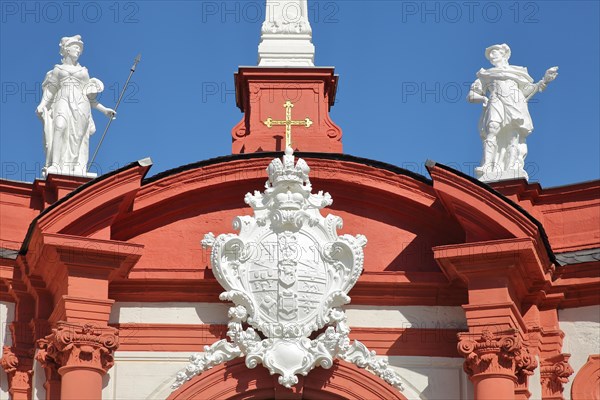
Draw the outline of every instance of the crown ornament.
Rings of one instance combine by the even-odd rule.
[[[275,227],[290,224],[300,227],[305,221],[314,226],[318,210],[331,205],[333,201],[330,195],[321,191],[316,194],[312,194],[312,186],[309,179],[310,168],[306,162],[300,158],[296,161],[291,147],[287,147],[283,157],[283,161],[277,158],[271,161],[267,169],[268,179],[265,184],[265,189],[263,193],[256,191],[252,194],[246,194],[245,202],[253,208],[259,225],[264,225],[268,219]]]
[[[298,183],[307,187],[309,192],[311,186],[309,178],[310,168],[303,159],[298,159],[297,163],[294,163],[295,158],[291,147],[287,147],[283,158],[283,162],[277,158],[270,163],[267,169],[267,173],[269,178],[266,184],[266,189],[282,184],[289,184]]]

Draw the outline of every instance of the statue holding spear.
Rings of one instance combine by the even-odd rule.
[[[45,177],[49,174],[57,174],[90,177],[97,176],[88,172],[89,146],[90,137],[96,130],[91,111],[93,107],[110,118],[103,137],[115,116],[116,112],[139,58],[135,62],[115,109],[107,108],[97,101],[97,95],[104,90],[104,85],[99,79],[90,78],[87,68],[80,65],[79,60],[84,48],[84,44],[80,35],[69,37],[63,37],[59,43],[62,63],[57,65],[47,73],[42,85],[43,93],[41,102],[35,110],[43,125],[43,133],[45,157],[45,164],[41,174]]]

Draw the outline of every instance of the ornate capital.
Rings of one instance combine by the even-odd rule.
[[[568,362],[571,354],[559,354],[559,355],[546,359],[541,362],[540,374],[542,387],[543,399],[563,399],[563,385],[568,382],[568,378],[574,373],[574,371]]]
[[[3,346],[3,350],[2,357],[0,360],[0,364],[7,374],[11,374],[11,373],[15,372],[19,364],[19,361],[16,355],[12,351],[10,346]]]
[[[520,374],[527,375],[531,375],[533,370],[537,367],[537,363],[534,357],[532,357],[522,343],[516,330],[509,330],[500,332],[493,334],[486,328],[480,335],[476,335],[468,333],[458,333],[459,342],[457,347],[460,354],[466,358],[464,365],[464,371],[472,377],[483,374],[498,374],[505,375],[516,381]]]
[[[113,353],[118,347],[118,330],[110,327],[97,327],[91,324],[79,324],[60,322],[56,328],[52,329],[53,333],[38,341],[38,352],[37,359],[46,366],[55,366],[59,371],[78,367],[95,368],[105,373],[114,365]]]
[[[11,347],[7,346],[3,346],[2,358],[0,360],[0,364],[7,374],[9,385],[9,392],[13,398],[26,398],[30,395],[32,373],[30,360],[24,357],[24,362],[21,363],[17,355],[13,352]]]

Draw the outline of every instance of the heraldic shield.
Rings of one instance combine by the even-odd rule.
[[[278,382],[288,388],[298,383],[298,374],[306,375],[315,367],[331,368],[336,357],[366,368],[398,389],[402,390],[401,380],[395,371],[358,341],[351,342],[348,336],[350,332],[342,306],[350,302],[348,293],[361,275],[363,268],[363,247],[368,243],[364,236],[338,235],[336,230],[342,228],[342,219],[332,215],[322,216],[320,210],[332,204],[331,196],[327,193],[313,194],[309,177],[310,167],[300,158],[296,163],[292,149],[288,147],[282,160],[274,159],[267,168],[268,178],[264,191],[246,195],[245,202],[253,208],[255,215],[236,217],[232,226],[239,234],[206,235],[201,245],[211,248],[211,263],[216,279],[225,290],[219,298],[234,304],[229,310],[228,337],[204,348],[204,352],[192,355],[189,365],[177,374],[174,389],[199,374],[221,363],[237,357],[244,357],[248,369],[263,364],[271,374],[279,374]],[[312,333],[320,330],[321,334],[311,340]]]

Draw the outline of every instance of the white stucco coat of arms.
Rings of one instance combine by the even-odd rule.
[[[302,158],[296,162],[292,149],[288,147],[282,160],[274,159],[267,168],[268,178],[264,192],[247,193],[244,201],[254,209],[254,216],[241,216],[234,219],[233,227],[240,234],[222,234],[216,237],[211,233],[206,234],[202,246],[211,248],[211,263],[216,278],[225,290],[219,298],[234,304],[229,310],[228,337],[204,348],[204,352],[192,355],[188,366],[177,374],[173,389],[218,364],[243,356],[248,369],[261,364],[271,373],[279,375],[278,382],[288,388],[298,383],[298,374],[306,375],[316,367],[331,368],[336,357],[367,369],[402,391],[401,381],[397,373],[359,341],[350,341],[343,305],[350,302],[349,292],[363,271],[363,247],[368,243],[364,236],[338,235],[336,230],[342,227],[342,218],[330,214],[325,217],[319,211],[333,203],[329,192],[313,194],[309,176],[310,168]],[[320,329],[321,333],[312,340],[311,335]]]

